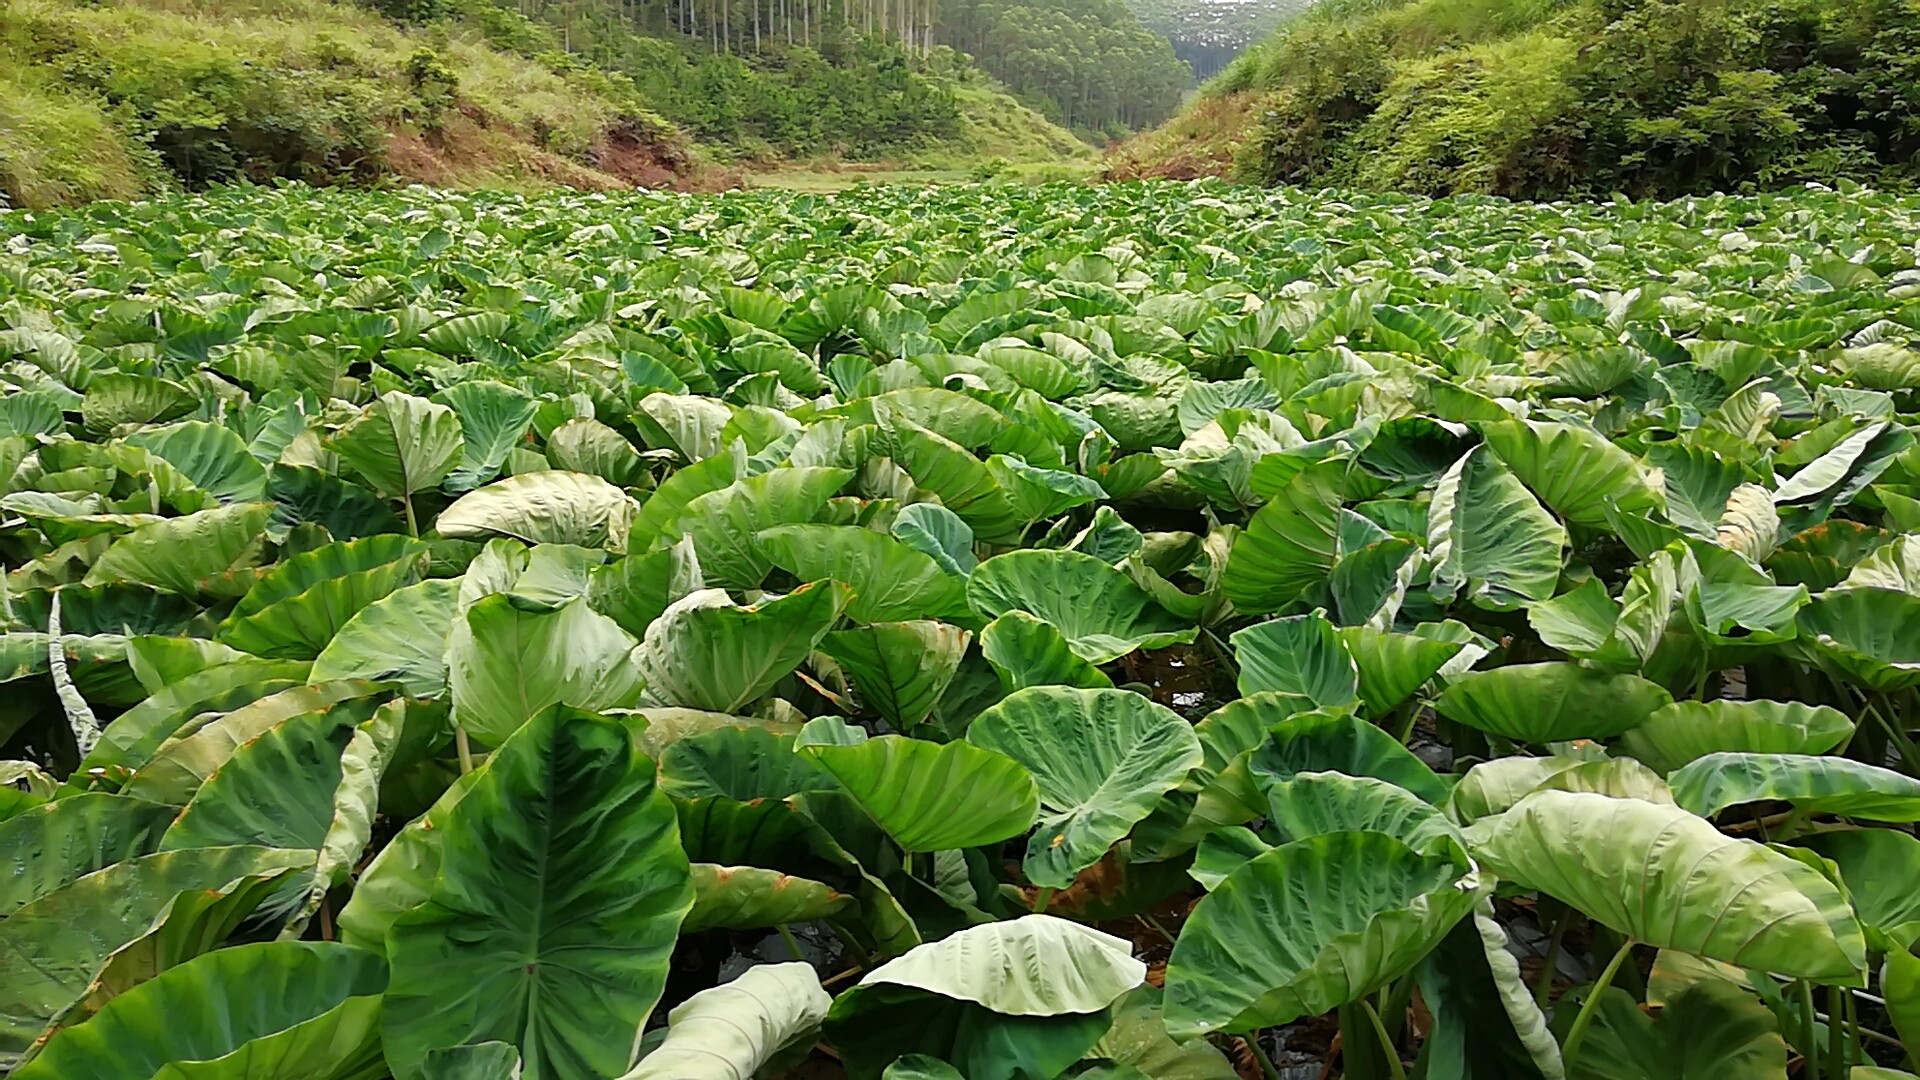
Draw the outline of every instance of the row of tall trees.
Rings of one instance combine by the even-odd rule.
[[[513,0],[522,16],[557,27],[567,50],[572,52],[586,27],[611,15],[637,31],[655,36],[674,34],[705,44],[712,53],[744,54],[782,45],[815,47],[835,33],[875,36],[899,42],[910,51],[923,55],[932,49],[937,18],[937,0]]]
[[[1084,133],[1114,135],[1159,123],[1171,116],[1194,77],[1191,68],[1177,57],[1168,39],[1144,29],[1123,0],[942,0],[936,40],[972,54],[984,68],[1055,120]]]

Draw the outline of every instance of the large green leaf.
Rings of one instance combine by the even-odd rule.
[[[1234,539],[1220,588],[1237,609],[1247,613],[1274,612],[1325,580],[1336,564],[1342,464],[1329,463],[1310,466],[1293,477],[1272,500],[1258,511]]]
[[[1040,801],[1035,779],[1022,765],[1003,755],[964,742],[939,744],[896,736],[882,736],[854,746],[810,746],[801,751],[824,767],[894,840],[909,852],[931,852],[980,846],[1020,835],[1034,824]]]
[[[391,498],[403,498],[439,484],[459,462],[463,448],[462,425],[453,408],[403,393],[385,393],[327,441],[330,448],[377,491]]]
[[[827,1015],[831,1002],[812,969],[803,962],[754,966],[731,982],[696,993],[669,1013],[666,1039],[619,1080],[746,1080],[783,1049],[810,1037]]]
[[[1568,522],[1598,528],[1608,525],[1607,505],[1626,513],[1642,513],[1663,504],[1634,458],[1590,427],[1534,420],[1511,420],[1481,426],[1480,430],[1492,452],[1550,508]]]
[[[1064,685],[1085,688],[1110,687],[1113,681],[1097,667],[1075,653],[1065,638],[1050,624],[1024,611],[1012,610],[996,618],[981,631],[980,640],[982,654],[998,675],[1004,689],[1012,691],[1031,686]]]
[[[971,637],[967,631],[935,621],[881,622],[854,629],[826,633],[818,645],[849,676],[861,701],[876,711],[898,730],[908,729],[928,718],[959,668]]]
[[[1421,963],[1417,974],[1423,999],[1435,1020],[1422,1052],[1428,1063],[1428,1076],[1437,1080],[1564,1080],[1566,1072],[1558,1046],[1509,946],[1508,934],[1496,920],[1491,903],[1482,899],[1468,919],[1463,919]]]
[[[1484,445],[1466,453],[1435,487],[1429,518],[1427,546],[1433,560],[1432,587],[1436,595],[1448,600],[1461,594],[1481,605],[1503,610],[1551,597],[1555,591],[1568,538],[1565,529],[1541,506],[1506,466]]]
[[[1457,855],[1464,859],[1465,851],[1456,829],[1439,808],[1401,787],[1380,779],[1333,772],[1303,772],[1267,788],[1267,821],[1284,840],[1299,840],[1335,832],[1377,832],[1392,836],[1421,854]]]
[[[1920,596],[1879,589],[1832,590],[1798,611],[1800,635],[1821,665],[1870,689],[1882,692],[1894,692],[1920,685]]]
[[[491,481],[534,419],[538,403],[522,391],[493,380],[469,379],[449,387],[439,395],[451,406],[458,418],[463,447],[458,466],[446,478],[447,490],[464,493]]]
[[[1203,1039],[1177,1043],[1166,1033],[1160,988],[1148,983],[1135,988],[1115,1004],[1111,1027],[1088,1054],[1088,1058],[1097,1058],[1136,1070],[1153,1080],[1237,1080],[1238,1075],[1221,1052]]]
[[[1666,1004],[1657,1023],[1628,994],[1616,988],[1607,988],[1568,1073],[1569,1080],[1712,1080],[1735,1076],[1757,1080],[1786,1080],[1789,1049],[1778,1032],[1775,1014],[1746,990],[1726,982],[1707,980],[1693,984]],[[1564,1036],[1577,1010],[1559,1009],[1553,1027]]]
[[[1679,806],[1708,818],[1729,806],[1764,800],[1782,800],[1809,811],[1877,821],[1920,822],[1920,781],[1896,771],[1843,758],[1798,754],[1718,752],[1708,754],[1673,772],[1668,779]]]
[[[978,715],[968,728],[967,741],[1010,757],[1031,771],[1039,789],[1042,812],[1037,831],[1029,843],[1023,867],[1029,881],[1043,887],[1066,888],[1080,872],[1095,864],[1202,761],[1201,745],[1191,726],[1172,711],[1132,692],[1112,689],[1080,689],[1052,686],[1020,690]]]
[[[876,969],[833,1003],[826,1031],[854,1080],[875,1080],[892,1061],[918,1052],[957,1062],[968,1080],[1005,1080],[1058,1075],[1093,1045],[1109,1026],[1108,1006],[1145,979],[1146,965],[1132,957],[1127,941],[1046,914],[973,927],[920,947]]]
[[[82,762],[82,769],[117,767],[132,769],[144,764],[163,743],[197,715],[208,712],[225,713],[308,682],[310,666],[301,662],[244,660],[211,666],[163,687],[107,725],[93,751]]]
[[[155,850],[178,808],[108,793],[85,793],[34,806],[0,822],[0,918],[6,918],[21,907],[94,871]]]
[[[457,614],[455,601],[460,587],[458,580],[434,579],[400,588],[358,610],[333,636],[314,661],[311,678],[317,682],[354,678],[394,682],[414,696],[435,697],[444,695],[449,687],[445,653]]]
[[[161,745],[124,785],[123,794],[184,806],[207,778],[228,761],[238,748],[288,720],[306,713],[339,711],[354,716],[354,722],[364,721],[388,694],[380,685],[354,680],[341,681],[291,688],[198,724],[184,727]]]
[[[1706,755],[1724,751],[1791,754],[1821,754],[1843,743],[1854,730],[1853,722],[1837,709],[1794,702],[1717,700],[1713,701],[1678,701],[1654,711],[1644,723],[1624,734],[1620,745],[1628,753],[1661,772],[1674,770]]]
[[[92,566],[84,580],[89,585],[129,582],[205,599],[229,599],[241,596],[254,584],[251,568],[262,556],[262,539],[273,504],[238,503],[144,525],[113,542]]]
[[[1476,886],[1452,859],[1421,856],[1398,841],[1379,833],[1341,832],[1290,843],[1260,855],[1234,870],[1195,907],[1176,943],[1166,974],[1166,1028],[1177,1039],[1213,1032],[1247,1032],[1327,1011],[1355,1000],[1411,969],[1476,904]]]
[[[1196,630],[1160,607],[1122,571],[1093,556],[1071,551],[1014,551],[982,562],[968,578],[967,599],[982,616],[991,619],[1014,610],[1025,611],[1054,626],[1078,655],[1092,664],[1104,664],[1137,649],[1154,649],[1192,640]]]
[[[223,503],[260,501],[266,494],[266,471],[237,434],[227,428],[202,421],[190,421],[161,429],[139,432],[128,438],[127,443],[143,448],[170,463],[196,486],[206,491]]]
[[[802,524],[780,526],[762,531],[758,536],[759,548],[773,564],[794,574],[802,583],[830,579],[848,584],[854,592],[846,613],[857,622],[870,623],[959,617],[968,614],[964,582],[943,570],[933,559],[886,534],[854,526]]]
[[[843,469],[809,467],[778,469],[734,481],[730,486],[693,498],[678,515],[668,534],[692,536],[703,572],[714,583],[742,590],[757,587],[775,564],[770,552],[762,549],[758,538],[763,531],[779,526],[812,522],[853,474]],[[843,564],[863,575],[863,580],[849,584],[879,586],[871,575],[880,571],[873,561],[886,557],[867,547],[828,550],[817,559],[809,557],[804,565],[811,570],[828,571]]]
[[[1920,840],[1895,829],[1866,828],[1825,831],[1798,841],[1836,865],[1847,888],[1848,898],[1867,930],[1870,945],[1878,951],[1907,950],[1920,938]]]
[[[622,489],[597,476],[557,470],[516,474],[464,494],[437,517],[435,528],[442,536],[471,539],[505,536],[529,543],[560,543],[624,551],[634,520],[634,502]]]
[[[272,567],[241,599],[216,633],[217,640],[243,652],[269,658],[314,659],[356,613],[416,579],[423,567],[428,545],[390,534],[332,544],[296,555]]]
[[[184,896],[198,905],[249,886],[270,882],[313,861],[311,851],[282,851],[256,847],[229,847],[158,853],[124,860],[35,899],[0,922],[0,962],[9,977],[0,981],[0,1067],[16,1066],[33,1043],[83,1001],[108,960],[165,923]]]
[[[612,620],[592,610],[581,596],[552,609],[518,601],[513,595],[498,593],[482,598],[455,619],[447,647],[447,666],[457,722],[486,745],[499,745],[533,715],[557,703],[592,710],[626,707],[637,703],[644,680],[633,639]]]
[[[89,1076],[152,1080],[342,1080],[370,1075],[381,1067],[378,1034],[380,1000],[387,983],[386,965],[378,954],[333,943],[283,941],[229,947],[192,959],[114,998],[87,1022],[56,1034],[39,1055],[12,1075],[29,1080]]]
[[[601,1078],[625,1071],[635,1033],[659,999],[676,934],[694,893],[672,803],[654,787],[654,763],[634,751],[627,729],[617,723],[553,708],[528,722],[491,757],[482,776],[451,811],[442,839],[438,874],[428,900],[393,923],[386,937],[393,976],[381,1013],[386,1060],[402,1078],[418,1076],[428,1051],[493,1039],[514,1043],[531,1075],[555,1078]]]
[[[831,917],[854,905],[855,899],[819,882],[757,867],[729,867],[695,862],[690,869],[696,899],[681,929],[686,934],[715,928],[742,929],[774,927]]]
[[[1238,687],[1243,696],[1264,692],[1278,692],[1302,697],[1314,708],[1351,705],[1358,699],[1358,670],[1337,629],[1320,610],[1310,614],[1272,620],[1238,631],[1231,639],[1239,669]]]
[[[1745,967],[1812,979],[1846,981],[1860,979],[1865,971],[1865,947],[1861,926],[1834,885],[1805,865],[1754,842],[1726,837],[1703,819],[1677,807],[1590,793],[1539,791],[1524,798],[1509,811],[1476,823],[1467,833],[1474,856],[1503,879],[1548,894],[1639,942],[1693,953]]]
[[[1638,726],[1657,710],[1673,703],[1670,694],[1660,686],[1634,675],[1606,673],[1571,662],[1547,662],[1502,667],[1455,676],[1435,705],[1442,715],[1471,727],[1519,742],[1542,744],[1558,741],[1614,737]]]
[[[1438,640],[1417,635],[1382,631],[1364,627],[1343,627],[1338,633],[1358,672],[1358,691],[1369,715],[1378,718],[1398,707],[1464,651],[1465,642]]]
[[[663,704],[731,714],[763,695],[807,657],[838,619],[848,602],[849,589],[832,581],[802,586],[791,593],[754,606],[736,606],[722,589],[701,590],[674,603],[647,628],[645,638],[633,655],[636,670],[645,682],[649,698]]]

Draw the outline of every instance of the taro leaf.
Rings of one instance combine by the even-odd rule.
[[[740,1080],[753,1076],[786,1048],[807,1044],[827,1015],[832,1002],[810,966],[797,962],[754,966],[733,981],[698,992],[670,1012],[665,1040],[618,1080]]]
[[[1417,969],[1421,993],[1435,1019],[1425,1053],[1429,1064],[1427,1075],[1435,1080],[1563,1080],[1566,1074],[1559,1047],[1509,948],[1508,934],[1495,919],[1491,903],[1482,899],[1469,919],[1461,920]]]
[[[647,477],[647,465],[639,452],[618,431],[596,420],[577,418],[562,425],[548,435],[546,453],[550,461],[560,469],[599,476],[621,487],[641,486]]]
[[[581,597],[550,610],[533,607],[506,593],[484,596],[454,621],[448,642],[447,663],[456,721],[486,746],[499,745],[533,715],[556,703],[594,711],[636,705],[643,684],[641,670],[632,658],[636,643],[615,622],[593,611]]]
[[[1643,513],[1662,504],[1633,457],[1589,427],[1532,420],[1510,420],[1481,426],[1481,432],[1493,453],[1556,514],[1571,523],[1602,529],[1608,522],[1606,508],[1610,503],[1620,512]]]
[[[0,918],[7,917],[24,905],[99,869],[154,851],[178,808],[109,793],[82,793],[32,807],[0,823]]]
[[[190,389],[178,383],[149,376],[118,372],[110,372],[96,377],[88,384],[80,408],[87,431],[95,435],[103,434],[123,424],[163,423],[186,415],[198,405],[198,398]]]
[[[440,841],[440,868],[428,901],[399,918],[386,933],[393,976],[381,1013],[386,1060],[400,1077],[418,1077],[428,1051],[498,1038],[517,1046],[531,1076],[588,1077],[617,1075],[627,1067],[634,1036],[661,995],[676,934],[694,896],[673,805],[654,785],[654,762],[636,753],[623,724],[554,708],[530,720],[489,759],[484,773],[452,810]]]
[[[1854,723],[1836,708],[1794,702],[1717,700],[1708,702],[1678,701],[1654,711],[1643,724],[1622,736],[1621,746],[1626,752],[1660,772],[1672,771],[1706,755],[1724,751],[1775,754],[1823,754],[1842,744],[1854,730]]]
[[[516,474],[463,495],[439,515],[434,527],[444,537],[484,540],[496,536],[510,537],[526,543],[559,543],[624,551],[634,519],[634,503],[622,489],[597,476],[556,470]]]
[[[1209,892],[1241,865],[1275,848],[1249,829],[1239,825],[1214,829],[1203,836],[1194,851],[1194,860],[1188,871],[1189,876]]]
[[[496,381],[471,379],[454,384],[439,394],[453,410],[458,418],[463,447],[458,466],[445,478],[448,491],[464,494],[496,478],[509,452],[517,445],[534,419],[537,403],[523,391]]]
[[[1294,716],[1273,725],[1247,754],[1244,766],[1249,777],[1260,786],[1285,781],[1303,772],[1338,772],[1353,776],[1371,777],[1393,783],[1436,805],[1445,799],[1447,788],[1434,771],[1379,726],[1352,716],[1323,712],[1312,712]]]
[[[1003,688],[1010,692],[1031,686],[1062,685],[1083,688],[1111,687],[1111,679],[1092,664],[1075,654],[1068,642],[1054,627],[1025,611],[1012,610],[996,618],[983,629],[980,636],[982,654],[998,675]]]
[[[1590,793],[1542,791],[1526,796],[1509,811],[1476,823],[1466,834],[1475,857],[1504,880],[1551,895],[1634,940],[1660,948],[1674,948],[1742,966],[1816,980],[1857,981],[1865,971],[1865,943],[1860,925],[1834,884],[1804,864],[1761,845],[1724,836],[1707,821],[1677,807]]]
[[[1449,793],[1447,808],[1453,819],[1463,824],[1506,811],[1532,792],[1541,790],[1588,791],[1620,798],[1638,798],[1674,806],[1673,796],[1656,774],[1631,758],[1584,760],[1572,757],[1535,757],[1511,756],[1480,763],[1470,768]]]
[[[862,702],[880,714],[897,730],[905,730],[924,721],[932,712],[957,671],[971,637],[967,631],[935,621],[879,622],[860,628],[826,633],[819,643],[819,648],[834,660],[849,677]]]
[[[597,611],[613,619],[636,637],[643,637],[647,628],[672,603],[706,586],[691,539],[684,539],[669,549],[627,556],[593,570],[587,589],[588,603]]]
[[[1822,666],[1878,692],[1889,693],[1920,685],[1920,596],[1877,589],[1832,590],[1799,611],[1800,636]]]
[[[1222,593],[1243,613],[1275,612],[1328,578],[1336,563],[1336,535],[1341,495],[1340,478],[1345,463],[1313,464],[1293,477],[1277,495],[1256,513],[1234,539],[1221,582]]]
[[[202,421],[191,421],[162,429],[139,432],[125,440],[131,445],[138,446],[167,461],[196,486],[212,495],[222,503],[255,502],[265,498],[266,473],[260,462],[249,453],[245,442],[230,429]]]
[[[201,955],[115,997],[85,1023],[56,1033],[39,1055],[12,1075],[29,1080],[84,1076],[188,1080],[199,1077],[254,1078],[281,1080],[346,1080],[379,1070],[378,1022],[381,996],[387,985],[387,968],[379,954],[328,942],[279,941],[240,945]]]
[[[1765,800],[1781,800],[1807,811],[1875,821],[1906,822],[1920,821],[1920,781],[1892,770],[1842,758],[1801,754],[1712,752],[1673,772],[1668,779],[1679,806],[1707,818],[1732,805]]]
[[[891,534],[909,546],[929,556],[947,572],[963,578],[970,574],[976,564],[973,548],[973,532],[964,520],[947,508],[936,503],[916,503],[902,509],[891,527]]]
[[[327,441],[329,447],[376,491],[390,498],[403,498],[439,484],[460,460],[463,447],[462,424],[452,408],[399,392],[381,396]]]
[[[680,930],[685,934],[717,928],[736,929],[766,928],[830,917],[854,905],[854,897],[838,892],[823,883],[757,867],[733,867],[695,862],[690,869],[695,891],[695,902]]]
[[[968,1080],[1009,1080],[1061,1074],[1108,1030],[1110,1005],[1145,979],[1145,964],[1132,958],[1129,943],[1076,923],[1040,914],[1017,919],[975,926],[918,948],[876,969],[834,1002],[825,1029],[853,1080],[874,1080],[893,1061],[915,1052],[955,1061]]]
[[[1781,525],[1771,494],[1764,488],[1754,484],[1742,484],[1732,491],[1716,526],[1715,533],[1718,546],[1738,553],[1752,563],[1764,562],[1777,546]]]
[[[835,790],[839,787],[833,776],[805,756],[795,753],[795,738],[758,728],[721,727],[713,730],[690,734],[667,747],[660,757],[661,789],[680,800],[719,796],[743,802],[781,798],[807,791]]]
[[[312,863],[313,852],[231,847],[159,853],[124,860],[39,897],[0,922],[0,962],[9,977],[0,983],[0,1067],[12,1067],[47,1030],[83,1001],[108,960],[164,923],[182,895],[209,892],[214,898],[282,877],[289,871]],[[212,898],[195,895],[196,903]]]
[[[1463,593],[1473,602],[1499,610],[1551,598],[1556,588],[1568,539],[1565,529],[1534,498],[1506,466],[1484,444],[1461,457],[1436,486],[1429,514],[1428,550],[1433,561],[1432,588],[1436,596],[1447,601]]]
[[[1519,742],[1543,745],[1550,742],[1613,737],[1642,724],[1651,713],[1672,703],[1671,695],[1660,686],[1633,675],[1607,673],[1567,662],[1546,662],[1502,667],[1455,676],[1435,705],[1441,714],[1462,724]]]
[[[1161,988],[1148,983],[1131,990],[1114,1005],[1112,1026],[1087,1055],[1157,1080],[1237,1080],[1238,1075],[1221,1051],[1202,1039],[1177,1044],[1165,1031]]]
[[[403,915],[425,903],[433,890],[441,862],[442,840],[453,810],[485,773],[484,767],[458,777],[421,816],[406,824],[362,870],[338,921],[342,942],[386,954],[388,929]]]
[[[990,620],[1013,610],[1023,610],[1054,626],[1077,655],[1093,664],[1104,664],[1138,649],[1155,649],[1193,640],[1197,630],[1158,606],[1124,572],[1092,556],[1071,551],[1021,549],[980,563],[968,580],[967,597],[974,609]]]
[[[315,660],[310,678],[316,682],[353,678],[395,682],[415,697],[444,697],[448,687],[446,653],[456,614],[456,598],[461,584],[456,580],[435,579],[400,588],[360,609],[337,632]]]
[[[1079,873],[1098,862],[1203,760],[1200,743],[1191,726],[1170,710],[1128,690],[1036,687],[1018,691],[978,715],[967,730],[967,741],[1011,758],[1031,772],[1039,788],[1042,816],[1023,863],[1027,880],[1040,887],[1068,888]]]
[[[1243,696],[1263,692],[1281,692],[1305,698],[1314,708],[1351,705],[1358,701],[1358,673],[1354,662],[1333,625],[1321,610],[1309,614],[1272,620],[1236,632],[1231,639],[1239,669],[1238,687]]]
[[[670,532],[692,536],[703,573],[710,582],[740,589],[756,588],[776,563],[759,545],[759,534],[775,526],[809,523],[819,516],[835,492],[845,485],[852,474],[845,469],[815,468],[783,468],[738,480],[723,489],[694,497],[675,519]],[[863,548],[848,551],[847,559],[880,558]],[[816,565],[825,570],[839,562],[835,551]]]
[[[857,622],[872,623],[963,617],[968,613],[964,582],[943,570],[933,559],[886,534],[855,526],[795,523],[760,531],[757,542],[765,557],[803,582],[833,579],[849,585],[854,592],[846,613]]]
[[[1901,831],[1879,828],[1824,831],[1797,841],[1837,865],[1853,906],[1867,930],[1870,946],[1877,951],[1908,950],[1920,936],[1920,841]]]
[[[1020,517],[1029,522],[1049,520],[1076,506],[1106,498],[1107,494],[1096,481],[1076,473],[1033,466],[1013,457],[997,454],[988,459],[986,467]]]
[[[267,496],[275,504],[270,525],[273,536],[280,537],[302,523],[318,525],[338,540],[405,531],[404,523],[383,501],[366,489],[314,468],[281,463],[272,466],[268,477]]]
[[[82,761],[80,771],[116,767],[133,770],[144,764],[167,739],[200,713],[226,713],[309,681],[310,664],[288,661],[259,661],[250,659],[212,666],[184,677],[158,691],[108,724],[92,752]]]
[[[897,466],[911,477],[916,485],[936,494],[946,508],[962,519],[980,540],[991,543],[1019,543],[1024,521],[984,463],[957,443],[903,419],[889,419],[883,426],[888,453]]]
[[[1896,949],[1888,953],[1881,972],[1881,987],[1886,999],[1888,1015],[1905,1046],[1911,1047],[1920,1041],[1920,960],[1909,951]],[[1914,1056],[1909,1052],[1909,1062]]]
[[[313,712],[337,711],[355,716],[355,723],[366,720],[388,692],[380,685],[357,680],[340,681],[292,688],[197,723],[186,725],[161,744],[121,789],[124,794],[184,806],[207,778],[229,760],[237,748],[294,717]]]
[[[259,559],[263,534],[273,505],[264,503],[234,504],[144,525],[114,541],[92,566],[83,582],[88,585],[131,582],[205,599],[228,599],[241,596],[254,584],[250,566]]]
[[[294,556],[274,565],[243,597],[215,634],[220,642],[247,653],[268,658],[314,659],[356,613],[416,579],[421,570],[427,545],[391,534],[326,545]]]
[[[1033,826],[1039,805],[1038,787],[1026,768],[1005,756],[964,742],[939,744],[896,736],[882,736],[854,746],[810,746],[800,752],[820,763],[900,846],[910,852],[931,852],[980,846],[1018,836]]]
[[[1440,809],[1396,785],[1379,779],[1332,772],[1303,772],[1267,788],[1267,820],[1286,842],[1339,832],[1377,832],[1392,836],[1423,855],[1459,856],[1464,866],[1465,848],[1457,830]]]
[[[650,625],[634,657],[639,674],[646,682],[649,698],[670,705],[731,714],[762,696],[806,658],[837,620],[848,601],[848,589],[837,581],[806,585],[785,596],[747,607],[734,606],[724,590],[702,590],[677,601]]]
[[[1744,988],[1714,979],[1692,984],[1666,1004],[1657,1023],[1624,991],[1609,986],[1596,1008],[1575,1060],[1568,1066],[1568,1080],[1713,1080],[1734,1076],[1756,1080],[1787,1080],[1788,1047],[1778,1032],[1775,1014]],[[1564,1038],[1578,1009],[1556,1009],[1554,1031]]]
[[[1397,840],[1379,833],[1341,832],[1290,843],[1256,857],[1233,871],[1193,909],[1176,944],[1166,972],[1166,1020],[1168,1033],[1181,1040],[1213,1032],[1247,1032],[1327,1011],[1355,1000],[1407,972],[1476,904],[1477,888],[1452,859],[1421,856]]]
[[[1339,630],[1339,636],[1358,671],[1358,692],[1368,715],[1376,719],[1388,714],[1433,678],[1451,661],[1462,653],[1464,643],[1437,640],[1416,635],[1381,631],[1363,627],[1346,627]]]

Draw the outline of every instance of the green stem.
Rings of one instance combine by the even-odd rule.
[[[1244,1040],[1251,1050],[1268,1080],[1284,1080],[1281,1073],[1259,1042],[1258,1033],[1254,1032],[1249,1034]]]
[[[1371,1002],[1363,998],[1359,1003],[1367,1016],[1378,1038],[1393,1080],[1406,1080],[1406,1074],[1398,1052],[1380,1015]]]
[[[1563,905],[1553,923],[1547,948],[1534,990],[1535,1002],[1542,1007],[1546,1005],[1550,997],[1563,937],[1572,919],[1573,909],[1569,906]]]
[[[1831,1075],[1837,1078],[1847,1076],[1847,1058],[1844,1040],[1846,1028],[1843,1022],[1846,1008],[1845,997],[1850,997],[1839,987],[1829,986],[1827,990],[1829,1016],[1828,1027],[1827,1067]]]
[[[473,772],[474,762],[467,732],[463,725],[455,724],[455,735],[456,747],[463,775]]]
[[[1604,992],[1610,985],[1615,975],[1630,953],[1634,943],[1633,939],[1627,937],[1589,990],[1586,998],[1569,1031],[1563,1046],[1562,1058],[1571,1076],[1571,1067],[1580,1043]]]
[[[405,494],[402,499],[410,538],[418,539],[419,533],[414,509],[411,500],[410,494]]]
[[[780,924],[775,927],[795,960],[805,962],[806,955],[786,924]]]
[[[1044,914],[1055,891],[1052,887],[1041,887],[1036,895],[1032,910],[1033,914]]]
[[[1802,1042],[1800,1048],[1805,1066],[1802,1072],[1803,1080],[1819,1080],[1821,1075],[1820,1060],[1815,1032],[1816,1022],[1811,983],[1805,979],[1796,980],[1802,1015]]]

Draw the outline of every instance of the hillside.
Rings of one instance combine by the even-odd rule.
[[[391,2],[385,11],[324,0],[141,0],[102,7],[65,0],[14,0],[0,10],[0,195],[18,206],[48,206],[226,181],[292,179],[323,184],[413,180],[448,187],[513,189],[725,186],[746,162],[793,159],[1055,162],[1090,152],[1084,143],[1009,96],[1005,88],[948,49],[918,57],[883,39],[813,27],[814,48],[768,44],[750,59],[702,52],[688,35],[649,36],[643,26],[591,22],[586,4],[521,11],[485,0]],[[542,15],[567,15],[557,27]]]
[[[1248,47],[1266,38],[1283,23],[1304,11],[1313,0],[1127,0],[1128,5],[1144,28],[1169,40],[1177,57],[1189,65],[1200,82],[1211,79]]]
[[[1216,174],[1255,181],[1446,194],[1477,192],[1524,198],[1609,195],[1664,196],[1848,179],[1905,187],[1920,178],[1920,0],[1333,0],[1310,9],[1238,59],[1204,88],[1201,99],[1160,130],[1137,136],[1108,159],[1109,176]]]

